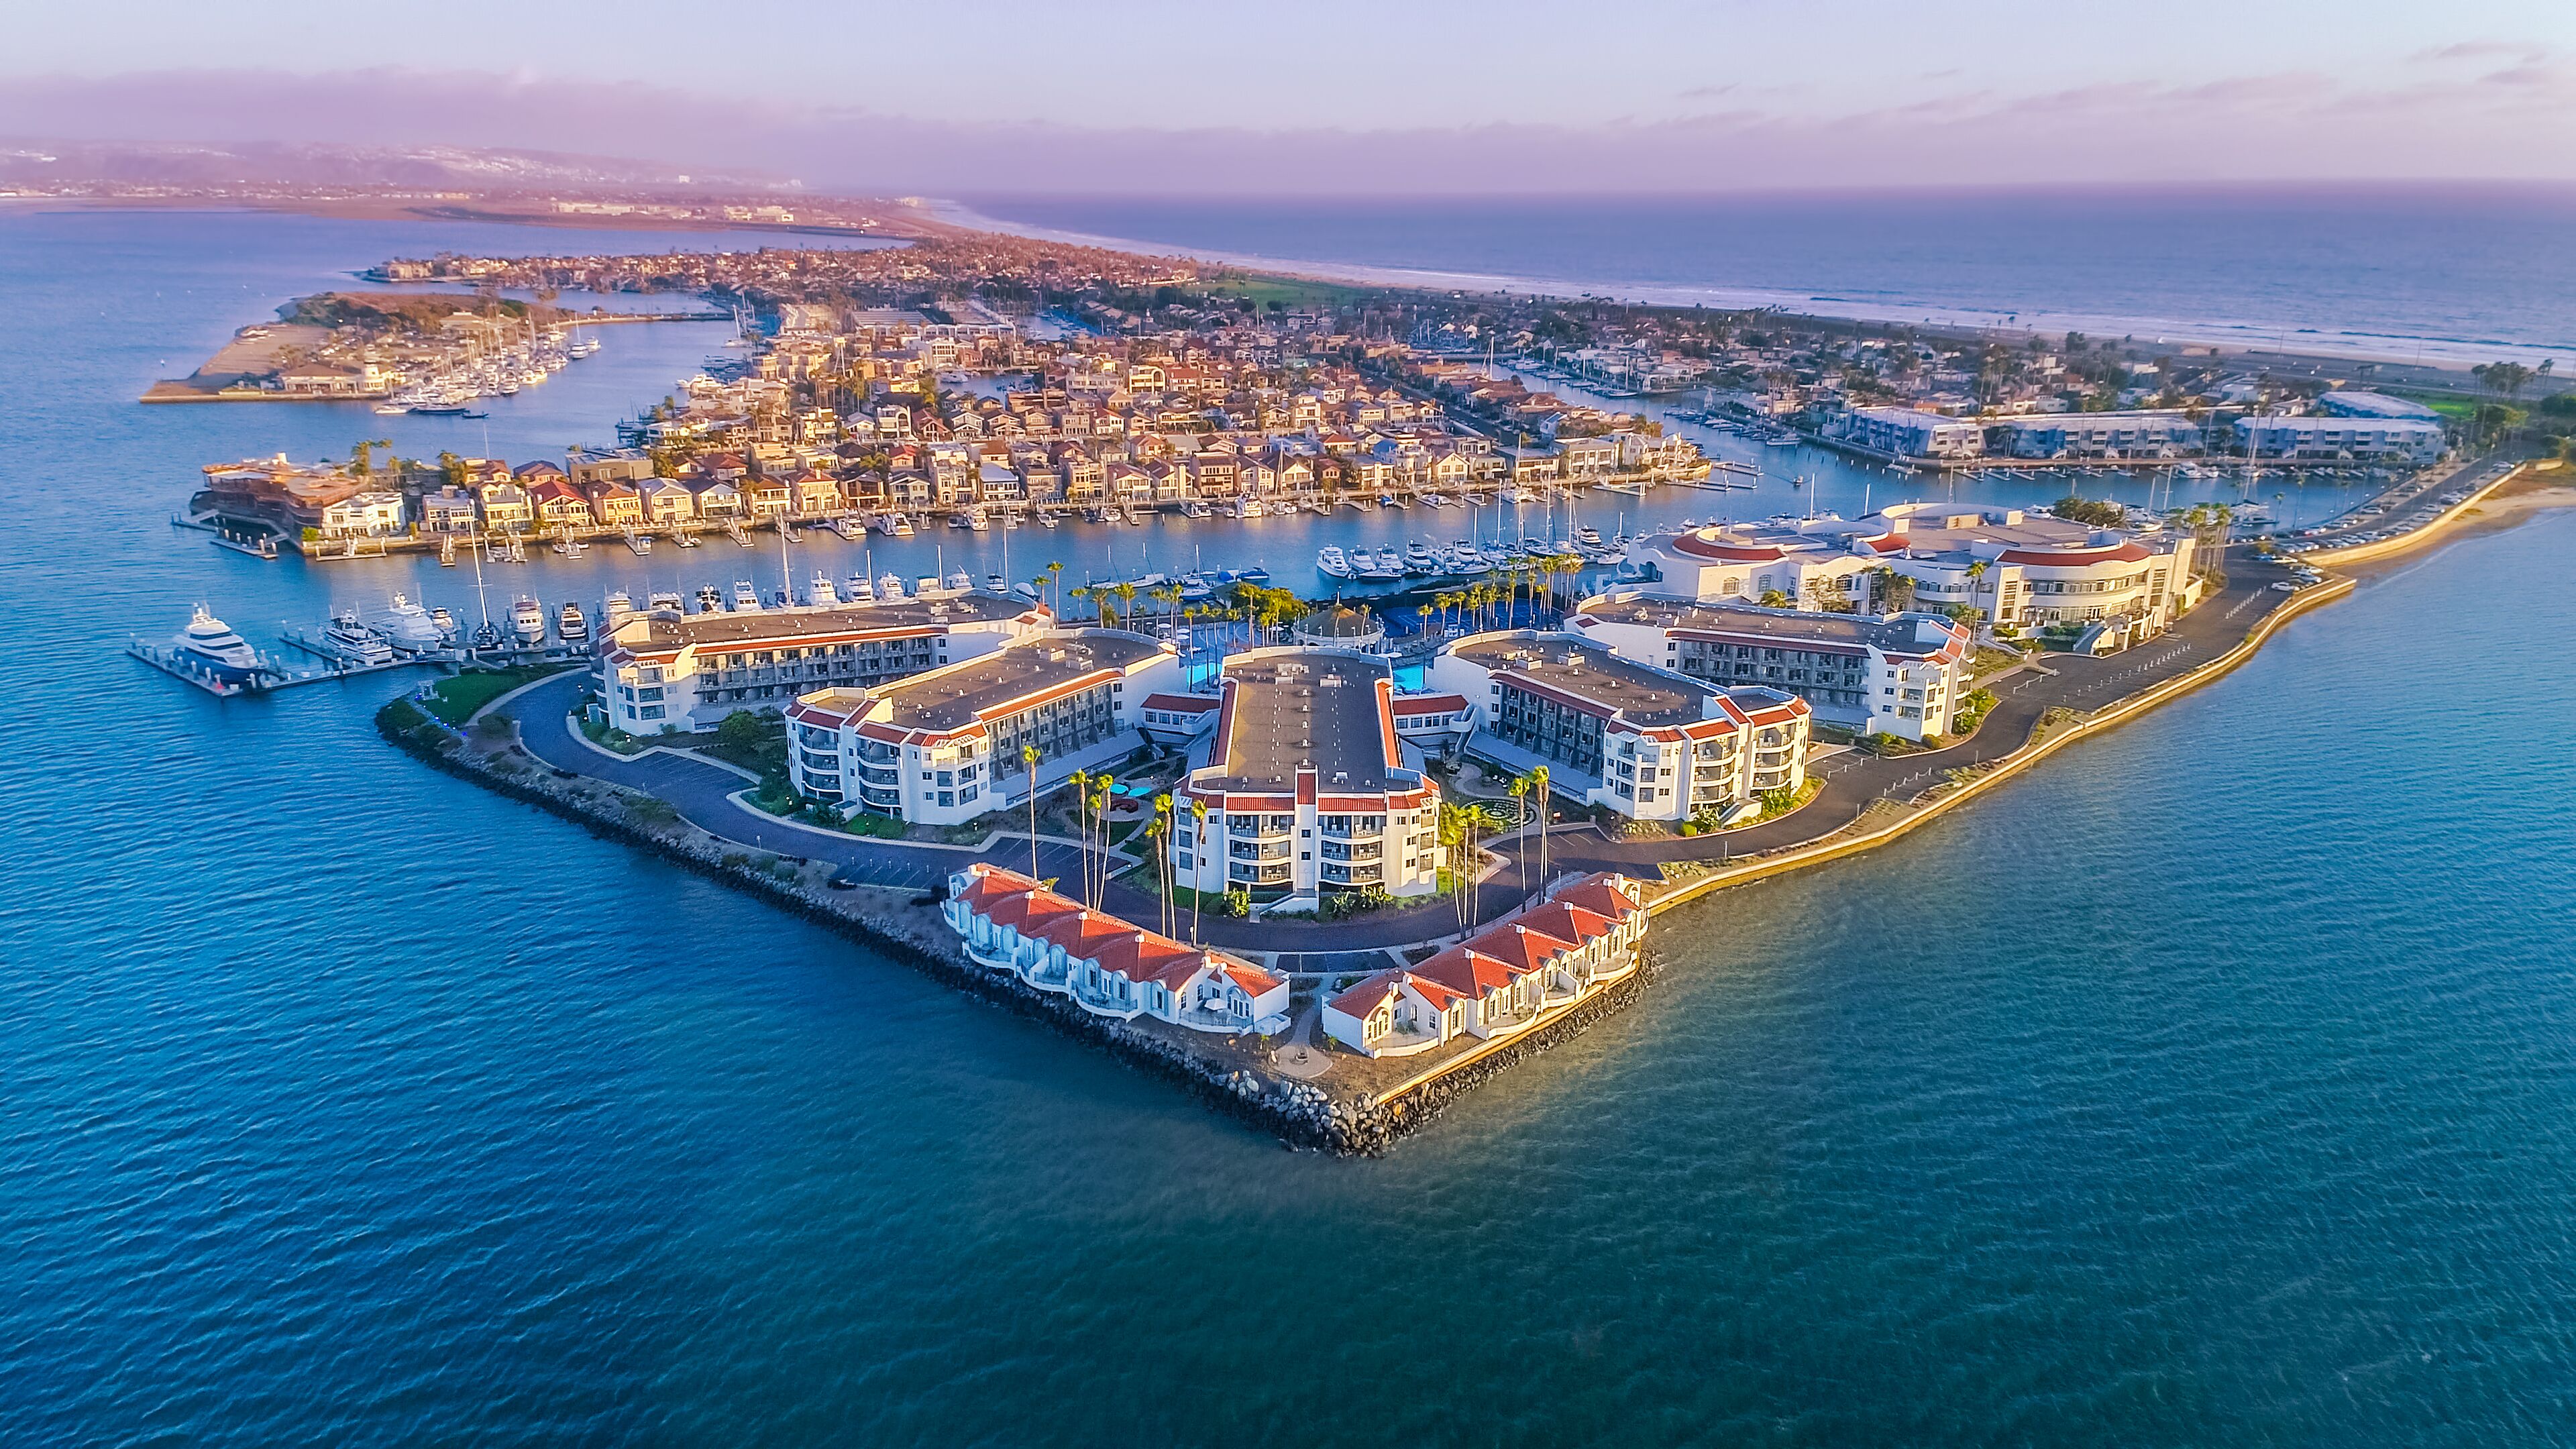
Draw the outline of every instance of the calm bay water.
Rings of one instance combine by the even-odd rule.
[[[341,408],[137,408],[130,398],[278,301],[395,249],[565,246],[564,234],[270,218],[0,215],[0,342],[14,390],[0,417],[0,621],[12,699],[0,785],[0,1153],[0,1407],[11,1443],[58,1444],[1353,1442],[2563,1443],[2576,1419],[2576,1258],[2564,1222],[2576,1168],[2576,830],[2565,722],[2576,707],[2576,516],[2459,543],[2291,629],[2248,668],[1891,850],[1715,899],[1660,928],[1674,970],[1651,1004],[1517,1070],[1378,1163],[1290,1155],[1154,1082],[726,892],[415,766],[375,743],[365,721],[390,682],[218,704],[114,656],[127,635],[165,636],[201,597],[256,634],[399,580],[243,560],[165,526],[201,460],[338,451],[385,420]],[[636,328],[491,420],[513,457],[593,438],[722,338]],[[590,588],[548,559],[504,587]]]

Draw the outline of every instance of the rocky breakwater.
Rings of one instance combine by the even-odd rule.
[[[992,971],[969,959],[938,909],[936,894],[834,882],[828,865],[749,850],[690,825],[660,798],[585,777],[560,775],[526,753],[508,717],[487,712],[461,730],[451,729],[401,698],[378,711],[375,726],[388,743],[440,770],[740,890],[995,1004],[1106,1048],[1123,1060],[1174,1081],[1221,1111],[1297,1147],[1339,1154],[1373,1153],[1426,1116],[1415,1109],[1335,1103],[1325,1090],[1266,1071],[1267,1045],[1255,1039],[1203,1036],[1145,1018],[1132,1023],[1092,1015],[1065,996],[1039,991],[1007,972]]]

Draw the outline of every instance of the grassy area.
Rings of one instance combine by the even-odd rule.
[[[684,743],[698,752],[720,759],[767,779],[773,776],[783,783],[787,774],[787,744],[784,718],[738,710],[727,716],[716,731],[689,736]]]
[[[1266,310],[1273,300],[1285,309],[1321,306],[1340,309],[1375,294],[1370,289],[1305,278],[1248,273],[1232,273],[1202,281],[1198,288],[1213,296],[1246,298]]]
[[[573,666],[560,664],[515,666],[492,670],[471,670],[440,679],[431,688],[426,710],[450,727],[459,727],[487,703],[524,685]]]
[[[1979,680],[2019,665],[2023,657],[2016,651],[1980,645],[1974,650],[1970,663],[1971,680]]]

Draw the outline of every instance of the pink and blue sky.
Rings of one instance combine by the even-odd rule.
[[[1514,193],[2414,179],[2576,180],[2576,3],[2492,0],[2477,5],[1964,0],[1960,3],[1379,3],[873,4],[552,0],[444,0],[430,6],[88,2],[22,11],[0,50],[0,137],[512,147],[761,169],[834,189],[934,192]]]

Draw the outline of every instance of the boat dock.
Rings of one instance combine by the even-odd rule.
[[[436,665],[453,662],[448,656],[404,658],[373,665],[336,664],[328,669],[296,670],[264,659],[262,671],[242,683],[227,682],[194,665],[178,651],[158,647],[138,641],[131,642],[123,652],[165,673],[222,698],[273,692],[280,689],[346,679],[425,664]],[[298,641],[290,640],[310,652],[321,653]]]

